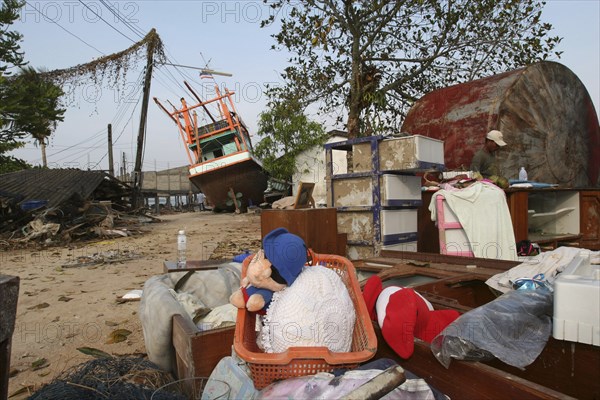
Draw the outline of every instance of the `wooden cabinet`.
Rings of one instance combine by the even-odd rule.
[[[511,215],[516,241],[529,240],[547,248],[555,248],[560,244],[583,247],[581,241],[583,234],[581,227],[581,210],[587,206],[580,202],[586,190],[576,189],[546,188],[548,189],[510,189],[506,191],[509,208]]]
[[[508,189],[506,193],[508,206],[511,216],[516,242],[523,240],[530,240],[548,248],[552,248],[562,244],[595,250],[600,250],[600,189],[571,189],[549,188],[547,189]],[[438,234],[437,229],[431,220],[428,208],[434,192],[422,192],[423,204],[419,211],[419,222],[418,251],[425,252],[439,253]]]
[[[346,248],[345,235],[339,235],[337,229],[337,214],[335,208],[310,208],[306,209],[272,210],[264,210],[261,214],[261,237],[263,237],[273,229],[281,227],[285,228],[290,232],[299,236],[304,240],[307,246],[318,253],[329,254],[346,255]]]
[[[580,247],[595,250],[600,250],[600,190],[580,191],[580,228],[581,232]]]

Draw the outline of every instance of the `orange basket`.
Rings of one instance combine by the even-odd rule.
[[[354,368],[373,357],[377,350],[377,339],[365,304],[360,289],[353,264],[347,259],[341,256],[312,253],[314,265],[323,265],[335,271],[341,278],[347,289],[356,311],[356,319],[353,331],[351,352],[332,352],[326,347],[291,347],[283,353],[265,353],[257,346],[255,329],[256,321],[256,314],[243,309],[238,310],[234,341],[234,349],[241,359],[247,362],[256,389],[262,389],[275,381],[296,377],[315,374],[319,372],[330,372],[334,369],[341,368]],[[245,258],[242,269],[242,278],[246,275],[247,267],[252,256]]]

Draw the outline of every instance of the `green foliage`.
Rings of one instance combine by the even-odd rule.
[[[0,172],[7,172],[30,167],[26,162],[5,154],[24,145],[20,140],[26,136],[31,136],[39,142],[44,141],[52,132],[57,122],[62,121],[65,110],[61,108],[59,100],[63,93],[60,88],[32,68],[23,68],[25,64],[23,54],[20,50],[21,34],[10,30],[10,25],[19,17],[18,13],[24,2],[13,0],[4,0],[0,8],[0,28],[2,32],[0,39]],[[14,75],[13,70],[19,68],[19,73]]]
[[[22,147],[26,144],[23,142],[12,141],[8,142],[0,142],[0,174],[16,171],[24,169],[31,168],[31,165],[24,161],[13,156],[5,154],[6,153]]]
[[[561,53],[553,51],[562,38],[548,36],[553,26],[540,20],[544,3],[536,0],[456,0],[452,1],[426,0],[393,1],[389,0],[308,0],[301,2],[286,0],[268,1],[273,10],[271,19],[263,21],[262,27],[271,23],[281,14],[281,31],[273,36],[277,42],[273,47],[291,52],[290,65],[282,74],[287,88],[273,90],[277,92],[289,91],[301,97],[305,105],[319,102],[320,110],[324,115],[335,113],[340,115],[338,122],[347,117],[347,127],[350,137],[369,135],[385,131],[398,132],[403,118],[414,101],[432,90],[513,69],[553,57],[559,57]]]
[[[323,145],[327,139],[327,135],[322,125],[308,119],[304,112],[303,106],[297,98],[288,96],[277,98],[272,98],[268,105],[269,109],[261,114],[258,125],[258,134],[264,138],[254,147],[254,154],[262,160],[264,169],[269,172],[272,177],[288,181],[296,170],[295,164],[297,155],[314,146]]]
[[[0,99],[5,105],[2,116],[4,120],[11,122],[0,128],[0,140],[5,139],[21,138],[28,135],[41,142],[50,136],[58,121],[63,121],[65,109],[61,108],[60,101],[63,91],[57,86],[32,68],[21,69],[19,74],[7,80],[5,85],[0,89]]]
[[[22,38],[21,34],[17,32],[9,30],[9,26],[19,17],[19,11],[25,2],[14,0],[3,0],[0,10],[0,32],[2,32],[0,39],[0,80],[5,75],[10,75],[10,68],[19,67],[25,65],[23,58],[23,52],[21,52],[19,43]]]

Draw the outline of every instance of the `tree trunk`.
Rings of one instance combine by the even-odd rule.
[[[38,141],[40,145],[42,157],[42,164],[43,168],[47,168],[46,146],[44,139]]]
[[[352,31],[351,66],[351,77],[350,88],[348,98],[348,123],[347,121],[348,138],[351,139],[356,138],[360,136],[360,125],[361,103],[362,87],[361,83],[362,67],[362,61],[360,51],[360,27],[356,24]],[[345,7],[352,7],[348,2]]]

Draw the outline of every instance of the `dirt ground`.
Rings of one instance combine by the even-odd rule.
[[[141,289],[148,278],[163,273],[163,261],[175,259],[177,230],[185,228],[188,238],[188,260],[228,259],[246,250],[255,250],[260,243],[260,214],[217,214],[210,212],[196,212],[160,216],[161,222],[144,225],[146,233],[130,237],[75,244],[36,251],[32,249],[0,252],[0,274],[20,276],[19,297],[11,357],[11,375],[8,392],[12,399],[21,399],[52,380],[70,367],[88,361],[91,357],[80,352],[77,348],[91,347],[113,355],[146,354],[141,325],[138,315],[139,301],[117,302],[119,297],[134,289]],[[122,254],[139,254],[140,258],[123,262],[100,265],[70,267],[78,257],[118,250]],[[131,332],[124,341],[113,343],[112,333],[118,329],[125,329]]]

